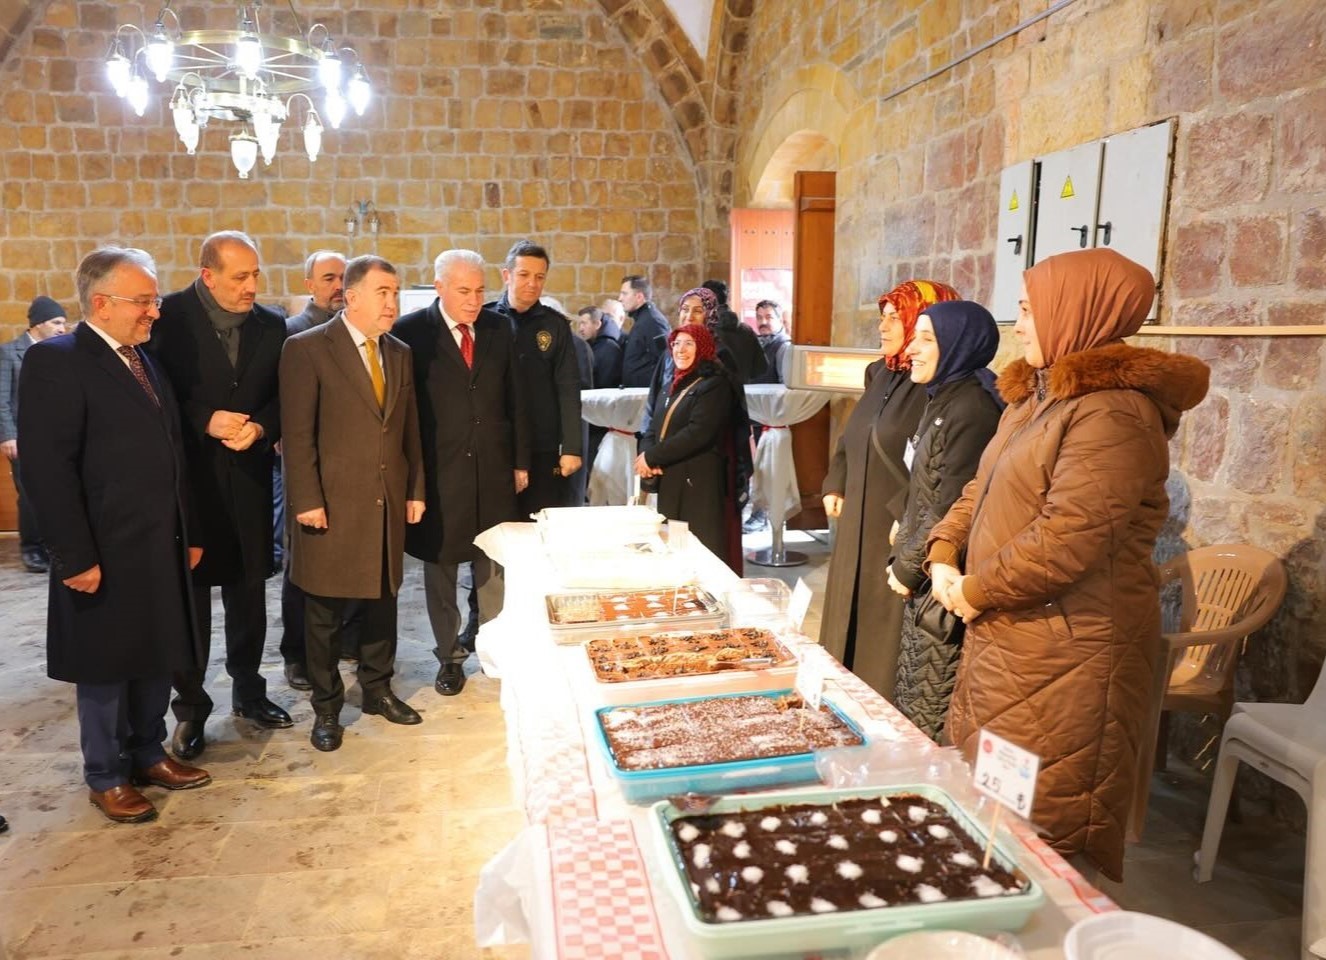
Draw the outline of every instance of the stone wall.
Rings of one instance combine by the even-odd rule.
[[[104,240],[139,244],[157,256],[164,291],[181,286],[194,276],[199,239],[213,229],[244,228],[260,240],[264,262],[266,301],[302,293],[302,260],[317,247],[379,253],[402,267],[405,282],[431,281],[430,259],[447,246],[472,246],[496,264],[514,239],[527,236],[547,243],[554,261],[546,291],[571,309],[617,289],[624,273],[647,272],[665,304],[701,279],[705,243],[696,168],[677,121],[648,68],[595,1],[441,0],[424,4],[393,0],[296,4],[305,19],[316,17],[364,57],[377,95],[364,118],[348,117],[340,131],[325,131],[323,153],[313,165],[304,156],[297,130],[284,130],[277,160],[239,181],[221,129],[205,130],[196,157],[187,156],[174,134],[161,86],[153,84],[153,104],[141,120],[111,92],[101,63],[116,24],[155,16],[159,5],[57,1],[28,5],[4,1],[18,28],[0,67],[0,164],[4,215],[0,220],[0,332],[22,326],[26,304],[37,294],[52,295],[73,309],[73,270],[82,254]],[[373,201],[382,218],[381,235],[347,242],[342,223],[352,202]],[[186,28],[200,28],[206,12],[218,27],[233,28],[230,4],[178,4]],[[267,4],[262,12],[290,28],[286,4]]]
[[[1164,266],[1162,323],[1195,326],[1326,324],[1326,6],[1315,0],[1081,0],[956,68],[885,103],[883,96],[1047,7],[1031,0],[917,0],[887,5],[864,0],[766,0],[754,8],[749,48],[766,54],[747,58],[739,75],[738,206],[763,176],[771,129],[822,131],[839,147],[834,340],[842,344],[875,344],[875,297],[897,281],[918,275],[951,282],[976,300],[990,297],[999,173],[1006,165],[1173,116],[1179,122]],[[1175,521],[1162,550],[1229,541],[1261,544],[1286,559],[1291,591],[1275,621],[1250,644],[1237,689],[1242,698],[1302,701],[1326,654],[1326,389],[1326,337],[1200,337],[1144,342],[1197,355],[1213,366],[1212,395],[1190,416],[1172,445]]]

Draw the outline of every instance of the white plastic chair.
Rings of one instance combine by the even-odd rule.
[[[1308,812],[1307,846],[1304,889],[1302,959],[1313,960],[1318,955],[1311,949],[1326,936],[1326,663],[1305,704],[1257,703],[1236,703],[1224,729],[1195,874],[1198,883],[1210,881],[1239,762],[1247,762],[1274,779],[1294,789],[1303,798]]]

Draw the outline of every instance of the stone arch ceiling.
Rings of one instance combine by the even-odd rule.
[[[731,205],[736,135],[735,75],[739,57],[745,52],[754,0],[715,0],[707,56],[700,57],[666,0],[597,0],[654,80],[663,99],[671,111],[696,166],[698,184],[703,199],[706,259],[714,270],[723,267],[727,257],[727,215]],[[0,0],[0,66],[4,65],[15,42],[51,0]]]

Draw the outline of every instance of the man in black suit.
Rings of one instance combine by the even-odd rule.
[[[278,371],[286,330],[283,317],[255,302],[261,272],[256,244],[240,231],[221,231],[206,238],[201,247],[199,277],[189,286],[165,297],[152,346],[179,400],[195,504],[200,518],[204,560],[193,573],[195,612],[201,636],[211,638],[211,586],[220,586],[225,613],[226,669],[233,681],[233,714],[268,728],[290,727],[293,720],[266,696],[266,681],[259,672],[266,635],[265,581],[273,572],[272,485],[274,446],[280,438]],[[171,749],[183,760],[198,756],[206,746],[204,725],[214,706],[204,688],[206,657],[198,668],[177,674],[172,706],[177,722]]]
[[[33,573],[45,573],[48,569],[48,559],[40,538],[36,521],[22,485],[18,452],[16,418],[20,369],[26,350],[34,343],[65,333],[67,314],[61,305],[47,296],[39,296],[33,300],[28,309],[28,330],[0,347],[0,450],[10,462],[17,495],[21,558],[26,569]]]
[[[632,320],[632,326],[623,346],[622,385],[626,387],[650,387],[659,359],[665,354],[666,339],[670,331],[669,323],[652,302],[652,288],[649,280],[641,275],[630,275],[623,278],[619,297]]]
[[[500,613],[503,596],[501,569],[472,544],[476,535],[491,526],[518,518],[517,495],[529,485],[530,441],[520,370],[509,319],[484,309],[484,263],[479,254],[468,250],[447,250],[435,260],[435,287],[439,296],[430,306],[399,318],[392,332],[411,347],[423,445],[426,485],[426,508],[422,521],[406,530],[406,552],[424,562],[425,597],[440,667],[434,686],[441,695],[454,696],[464,688],[464,652],[457,645],[460,616],[456,600],[458,564],[472,561],[474,588],[478,594],[480,624]]]
[[[509,249],[501,272],[505,288],[500,298],[484,306],[507,319],[513,334],[531,431],[530,485],[517,497],[521,520],[547,507],[583,506],[583,483],[580,502],[575,502],[573,488],[568,481],[582,466],[583,443],[580,413],[580,376],[574,339],[565,315],[540,301],[550,264],[546,249],[528,240],[518,241]]]
[[[90,253],[78,267],[77,286],[84,321],[73,333],[35,344],[27,353],[21,373],[18,429],[23,441],[22,475],[49,551],[51,575],[47,630],[48,676],[76,684],[80,740],[90,801],[114,822],[138,822],[156,817],[156,807],[134,786],[149,784],[172,790],[199,787],[211,781],[207,772],[168,758],[163,748],[171,672],[193,669],[206,655],[191,612],[189,570],[203,555],[192,517],[179,415],[169,382],[140,347],[151,336],[160,303],[153,260],[141,250],[107,247]]]

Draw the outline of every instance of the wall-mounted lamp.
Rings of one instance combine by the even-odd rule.
[[[374,236],[379,233],[381,226],[381,221],[373,201],[358,201],[351,204],[344,221],[344,226],[348,236],[352,238],[358,233],[366,232]]]

